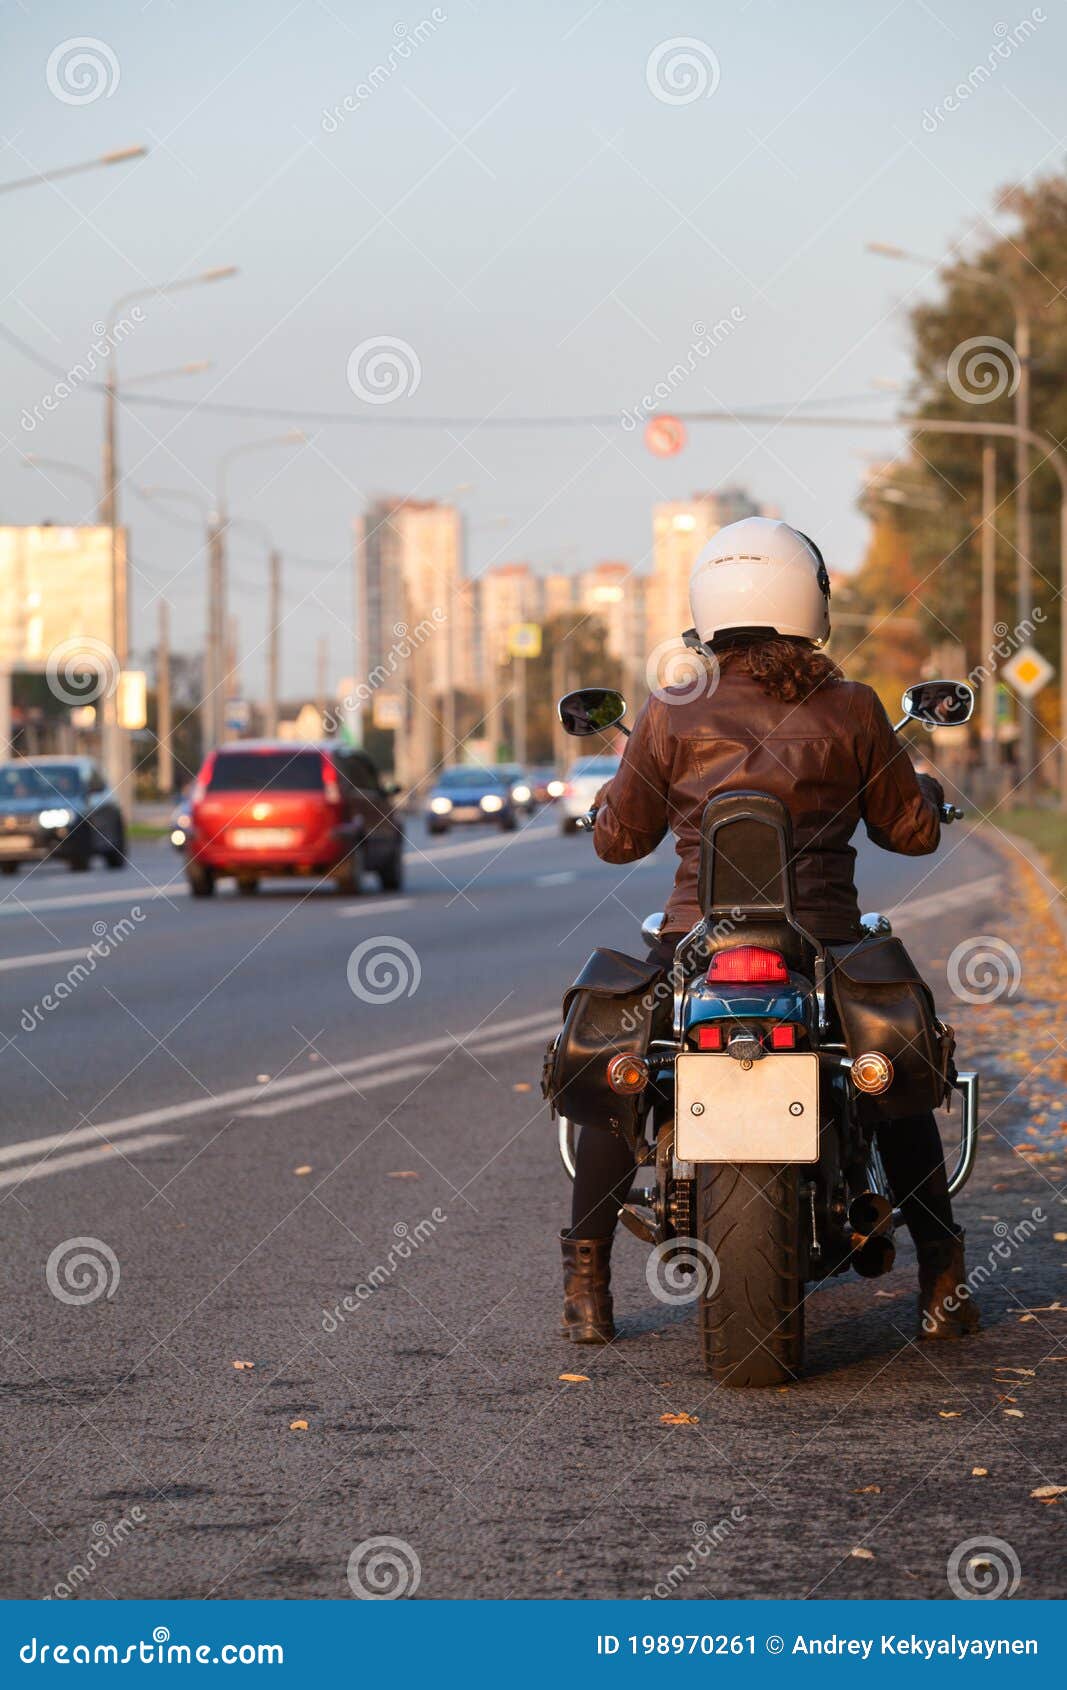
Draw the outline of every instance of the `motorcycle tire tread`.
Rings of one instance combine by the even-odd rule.
[[[719,1266],[700,1295],[698,1313],[704,1368],[720,1385],[741,1388],[779,1386],[797,1379],[802,1370],[804,1339],[803,1283],[800,1274],[799,1169],[795,1166],[700,1164],[697,1176],[696,1206],[699,1243],[712,1251]]]

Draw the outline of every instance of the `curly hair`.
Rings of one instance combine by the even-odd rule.
[[[842,671],[826,653],[816,649],[806,640],[781,636],[716,642],[713,653],[722,669],[730,668],[744,671],[770,696],[786,703],[803,702],[825,682],[844,679]]]

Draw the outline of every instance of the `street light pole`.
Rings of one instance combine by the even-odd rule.
[[[0,184],[0,194],[61,179],[70,175],[129,161],[146,156],[148,149],[145,145],[135,145],[100,155],[93,159],[41,172],[36,172],[27,177]]]

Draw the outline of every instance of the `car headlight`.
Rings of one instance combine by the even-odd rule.
[[[480,800],[480,808],[487,813],[496,813],[503,809],[504,801],[500,796],[494,794],[486,794]]]
[[[186,832],[180,827],[175,827],[171,832],[170,837],[170,841],[174,847],[180,848],[186,843]]]
[[[73,819],[71,811],[64,808],[43,810],[39,816],[39,824],[45,828],[62,828],[68,826]]]
[[[451,800],[443,796],[436,796],[430,799],[430,809],[433,814],[440,815],[445,815],[451,812],[453,805]]]
[[[531,789],[525,784],[519,783],[512,788],[512,797],[515,802],[521,803],[525,803],[529,801],[531,797]]]
[[[565,783],[557,778],[549,782],[546,789],[549,797],[555,799],[563,796],[565,792]]]

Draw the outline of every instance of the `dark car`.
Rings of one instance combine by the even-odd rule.
[[[76,756],[45,756],[0,764],[0,870],[13,875],[21,865],[53,858],[67,862],[72,871],[87,871],[94,856],[100,856],[110,868],[119,869],[127,863],[125,829],[119,802],[92,759]]]
[[[517,810],[531,816],[536,808],[530,779],[527,772],[518,764],[499,764],[494,766],[497,773],[507,780],[510,786],[512,800]]]
[[[563,796],[566,784],[552,764],[531,769],[529,779],[534,801],[537,805],[553,802]]]
[[[213,894],[218,877],[233,876],[242,893],[255,893],[263,877],[300,875],[332,878],[341,893],[358,893],[363,869],[375,873],[384,891],[402,890],[404,838],[394,785],[383,783],[374,764],[364,752],[339,743],[239,742],[217,748],[206,760],[184,810],[183,843],[188,884],[195,897]]]
[[[445,833],[454,823],[488,822],[506,831],[513,831],[517,825],[517,814],[510,781],[498,770],[463,765],[444,770],[430,792],[427,802],[427,827],[430,834]]]

